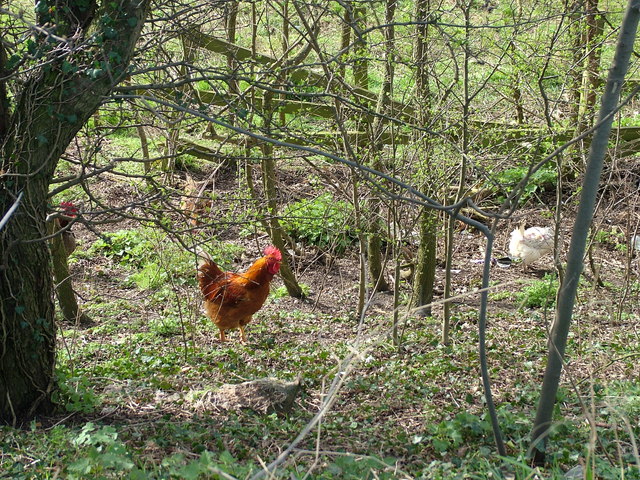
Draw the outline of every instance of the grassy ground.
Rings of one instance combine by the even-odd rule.
[[[279,279],[275,280],[270,298],[247,330],[249,342],[243,346],[234,332],[226,344],[218,343],[216,329],[204,318],[194,277],[195,259],[166,235],[131,221],[108,229],[108,238],[78,227],[80,246],[71,259],[74,282],[93,325],[78,327],[60,322],[58,355],[59,413],[17,429],[0,426],[0,477],[17,478],[248,478],[276,458],[301,432],[327,399],[336,378],[342,382],[330,410],[277,469],[275,476],[285,478],[563,478],[564,472],[582,466],[585,478],[640,478],[636,442],[640,432],[639,352],[637,258],[626,269],[624,252],[603,241],[595,251],[595,261],[603,266],[604,287],[593,287],[587,278],[581,288],[567,352],[568,362],[549,445],[549,466],[535,471],[527,467],[526,452],[544,367],[547,333],[555,291],[550,259],[542,261],[537,272],[523,274],[518,267],[494,268],[487,342],[495,398],[509,457],[497,457],[479,376],[477,346],[477,293],[481,266],[475,262],[483,239],[465,231],[457,233],[454,272],[455,294],[464,295],[455,302],[451,345],[440,345],[440,306],[434,307],[434,317],[419,318],[402,308],[400,314],[401,346],[391,344],[392,296],[386,293],[376,294],[362,319],[355,316],[358,262],[351,247],[329,261],[310,258],[298,263],[296,271],[310,294],[305,302],[287,297]],[[198,400],[221,385],[266,377],[290,380],[302,377],[303,387],[292,412],[285,416],[219,408],[199,408]],[[254,231],[225,237],[205,229],[199,237],[226,269],[243,270],[260,253],[255,244],[267,241]],[[115,184],[105,186],[104,196],[125,199],[131,187]],[[240,218],[237,210],[227,202],[217,218]],[[409,296],[410,286],[400,285],[401,299]],[[498,241],[504,246],[509,232],[506,228]]]

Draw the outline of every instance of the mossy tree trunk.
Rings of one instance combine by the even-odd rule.
[[[43,241],[28,243],[21,241],[27,239],[39,240],[46,236],[45,215],[48,184],[45,178],[31,179],[28,190],[19,177],[12,181],[3,177],[3,188],[0,192],[0,211],[6,211],[11,204],[11,193],[25,192],[22,204],[5,227],[0,238],[0,249],[2,256],[0,267],[0,422],[14,424],[40,411],[46,411],[51,407],[50,396],[54,386],[53,381],[55,353],[55,335],[52,275],[47,244]],[[41,163],[43,159],[30,155],[30,161]]]
[[[601,43],[604,24],[604,20],[598,9],[598,0],[586,0],[585,5],[586,13],[584,37],[584,46],[585,58],[582,81],[581,96],[578,115],[578,134],[582,132],[593,125],[595,114],[597,98],[597,93],[601,83],[600,66],[600,61],[602,48]]]
[[[6,96],[0,100],[10,114],[0,140],[0,211],[7,211],[21,191],[24,200],[0,233],[0,422],[17,423],[51,407],[51,394],[54,388],[55,336],[52,272],[49,249],[45,239],[47,234],[46,221],[49,185],[60,157],[81,127],[96,110],[115,85],[125,78],[135,42],[139,35],[147,12],[148,0],[124,1],[116,3],[87,2],[87,6],[79,12],[75,2],[45,0],[38,5],[38,22],[54,35],[43,39],[36,45],[41,63],[27,65],[31,69],[26,82],[12,86],[21,89],[14,106]],[[100,20],[92,30],[91,44],[70,49],[67,39],[72,32],[82,32],[91,27],[94,18]],[[81,41],[82,37],[76,34],[73,41]],[[3,82],[12,82],[5,75]]]
[[[370,287],[377,291],[387,291],[389,287],[384,275],[382,248],[382,203],[373,191],[370,198],[366,200],[365,205],[366,219],[365,217],[366,230],[365,234],[367,263]],[[353,76],[355,85],[360,89],[368,90],[369,84],[369,64],[368,60],[371,54],[368,48],[366,36],[364,32],[367,24],[367,4],[358,2],[350,2],[351,10],[349,17],[352,21],[354,44]],[[375,170],[383,171],[383,166],[380,158],[384,146],[377,143],[377,134],[382,127],[381,123],[371,122],[371,115],[367,110],[371,107],[365,103],[362,107],[366,111],[359,115],[360,130],[368,133],[360,139],[358,146],[359,153]],[[393,67],[387,61],[384,83],[376,110],[384,108],[384,99],[388,97],[390,88],[389,68]],[[387,5],[387,13],[389,9],[389,3],[393,5],[392,12],[395,8],[395,1],[391,0]],[[384,36],[388,39],[391,28],[387,28]]]
[[[295,298],[304,298],[305,295],[293,272],[287,246],[293,250],[295,246],[283,229],[278,218],[279,205],[277,193],[276,164],[276,151],[272,143],[265,143],[261,145],[262,157],[262,174],[268,217],[267,221],[269,234],[274,245],[281,250],[283,257],[280,273],[289,295]],[[285,84],[287,79],[287,73],[290,67],[302,63],[312,49],[310,43],[304,46],[289,60],[289,25],[293,22],[289,17],[288,3],[285,1],[282,5],[281,15],[282,21],[282,36],[283,54],[281,58],[282,66],[279,70],[270,73],[274,75],[274,84],[279,85]],[[283,112],[276,117],[274,101],[276,95],[273,91],[269,90],[264,92],[263,101],[263,112],[265,133],[269,136],[278,128],[276,118],[283,124],[286,120]]]
[[[280,274],[289,295],[295,298],[303,298],[305,295],[294,274],[290,263],[284,238],[284,233],[281,225],[278,219],[278,209],[276,171],[276,162],[274,156],[274,146],[270,143],[265,143],[261,145],[262,157],[262,176],[267,208],[268,217],[267,221],[269,230],[269,234],[273,243],[283,253],[283,260],[281,265]],[[274,114],[273,101],[274,93],[269,91],[264,93],[264,115],[267,134],[271,131]]]
[[[50,247],[51,253],[56,295],[58,299],[59,306],[66,321],[71,322],[77,325],[90,323],[90,318],[82,312],[78,305],[75,293],[74,294],[68,263],[68,253],[65,246],[58,221],[51,221],[49,228],[49,234],[55,234],[50,243]]]
[[[420,231],[418,252],[416,262],[413,287],[413,306],[417,308],[420,315],[431,315],[430,305],[433,300],[433,289],[435,280],[436,266],[438,213],[426,207],[422,207],[419,222]],[[414,60],[416,64],[416,95],[421,124],[426,126],[431,122],[431,116],[430,108],[431,104],[428,71],[428,25],[426,21],[430,12],[430,0],[417,0],[416,5],[416,34],[414,48]],[[434,174],[429,164],[432,159],[432,150],[429,136],[422,140],[424,163],[422,174],[426,176],[422,190],[427,196],[433,196],[430,186],[431,178]]]
[[[369,207],[371,211],[370,228],[371,232],[368,237],[369,267],[369,273],[375,289],[379,291],[389,291],[389,285],[385,276],[385,270],[383,262],[382,241],[388,222],[383,222],[382,214],[383,210],[381,201],[377,198],[372,198]],[[398,0],[388,0],[385,4],[385,23],[389,26],[383,30],[385,42],[385,71],[381,89],[376,108],[376,113],[381,114],[394,115],[392,107],[392,93],[395,67],[395,31],[393,24]],[[382,171],[384,166],[381,160],[385,152],[385,143],[381,140],[385,128],[394,128],[391,124],[385,125],[380,116],[376,116],[372,124],[372,155],[374,159],[372,166],[377,170]]]
[[[276,182],[276,169],[273,148],[272,144],[267,143],[262,146],[263,159],[262,157],[263,183],[267,202],[269,234],[274,245],[281,250],[283,257],[280,272],[281,277],[289,295],[295,298],[304,298],[304,293],[301,287],[297,281],[291,268],[283,235],[283,231],[277,216],[278,208]]]
[[[419,315],[427,316],[431,315],[431,307],[430,305],[433,300],[433,291],[435,280],[436,267],[437,237],[436,233],[438,216],[436,211],[423,207],[421,212],[419,221],[420,233],[420,242],[416,262],[414,277],[413,292],[413,304],[418,310]]]
[[[571,77],[571,82],[569,91],[572,125],[576,128],[575,136],[579,135],[592,126],[595,113],[596,97],[601,78],[600,73],[601,43],[604,23],[604,19],[598,10],[598,0],[577,0],[570,5],[570,32],[573,36],[572,42]],[[568,179],[574,179],[581,167],[577,167],[582,164],[589,148],[589,136],[568,150],[574,158],[568,166],[573,166],[564,172]]]

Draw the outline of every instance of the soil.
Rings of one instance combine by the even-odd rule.
[[[331,346],[350,338],[364,349],[355,376],[378,375],[367,366],[367,356],[393,358],[393,350],[370,350],[371,346],[387,342],[395,301],[392,292],[368,293],[366,313],[360,322],[356,317],[360,259],[354,249],[339,255],[301,244],[291,265],[299,281],[311,289],[305,300],[284,297],[267,303],[259,315],[259,324],[247,326],[250,347],[260,349],[273,342]],[[580,335],[596,336],[605,344],[619,328],[638,328],[624,319],[640,314],[640,304],[627,287],[640,273],[639,259],[629,243],[639,224],[637,198],[630,195],[638,185],[634,167],[618,173],[617,180],[604,187],[594,222],[594,231],[607,232],[590,245],[589,263],[583,272],[589,298],[579,298],[575,314],[577,324],[590,324]],[[521,265],[505,263],[510,233],[523,220],[529,225],[551,226],[553,221],[549,210],[539,206],[520,209],[514,217],[501,223],[496,233],[490,284],[492,297],[488,317],[490,359],[508,355],[516,361],[532,361],[519,353],[520,346],[513,341],[529,330],[537,340],[541,357],[546,347],[546,334],[553,311],[522,308],[514,294],[555,271],[551,254],[543,257],[525,272]],[[190,172],[196,182],[205,182],[220,201],[207,205],[195,227],[179,211],[185,172],[176,172],[168,185],[175,195],[170,197],[174,209],[172,229],[189,245],[190,230],[209,233],[211,242],[233,242],[241,246],[244,253],[232,260],[230,270],[241,271],[250,265],[270,239],[259,229],[248,238],[239,234],[244,226],[219,221],[238,215],[236,203],[223,201],[239,197],[236,171],[222,167]],[[476,333],[485,238],[472,228],[458,228],[455,233],[452,272],[453,322],[451,326],[453,343],[466,344]],[[105,257],[97,256],[75,260],[71,268],[82,303],[89,304],[98,298],[124,302],[128,307],[114,314],[124,327],[131,317],[142,317],[148,322],[162,318],[164,311],[147,305],[149,295],[122,281],[130,272]],[[98,223],[89,227],[80,221],[74,228],[80,248],[86,248],[106,232],[139,227],[146,207],[125,208],[130,205],[140,205],[140,192],[130,184],[110,177],[93,185],[93,195],[107,204],[122,207],[126,216],[115,223],[99,223],[114,216],[108,213],[84,216]],[[137,386],[113,380],[106,385],[102,395],[118,397],[117,402],[105,404],[100,419],[121,423],[150,422],[166,414],[189,419],[194,413],[170,392],[136,392],[135,398],[147,398],[147,403],[117,404]],[[409,332],[425,329],[438,333],[442,319],[442,300],[444,289],[444,260],[439,256],[432,317],[421,318],[401,307],[400,330],[406,337],[401,350],[407,358],[433,353],[434,345],[412,340]],[[573,382],[579,383],[599,374],[610,380],[640,376],[640,366],[611,362],[610,353],[596,351],[574,358],[568,368]],[[540,383],[540,368],[513,373],[508,365],[492,365],[492,378],[496,402],[509,401],[515,394],[513,385]],[[460,391],[460,381],[440,385],[430,396],[431,406],[456,404],[464,394],[476,399],[472,412],[483,410],[481,387],[476,373],[471,373],[464,393]],[[177,293],[190,302],[200,326],[189,334],[201,350],[220,348],[215,330],[206,323],[196,287],[179,288]],[[281,201],[310,197],[317,191],[307,179],[308,171],[301,165],[279,173]],[[356,417],[367,404],[376,405],[376,394],[347,388],[334,408],[340,415]],[[428,420],[420,411],[419,403],[394,405],[394,427],[408,432],[420,430]],[[570,240],[576,197],[567,197],[560,229],[559,260],[564,263]],[[325,388],[317,379],[307,383],[305,400],[297,406],[313,415]],[[200,380],[208,386],[251,378],[230,378],[227,372]],[[83,341],[112,342],[111,333],[101,341],[101,332],[90,327],[82,334]],[[197,382],[187,377],[170,386],[173,390],[198,388]],[[405,299],[411,296],[410,281],[400,280],[399,295]],[[179,335],[165,339],[169,348],[178,348],[183,340]],[[349,177],[338,167],[326,175],[344,181]],[[301,312],[300,319],[283,321],[284,312]],[[387,264],[387,277],[393,287],[393,263]],[[408,243],[409,263],[418,245]],[[250,353],[240,353],[244,362],[252,362]],[[280,278],[275,278],[272,289],[283,286]],[[317,329],[316,321],[327,322],[327,328]],[[84,212],[95,211],[95,206],[82,205]],[[238,342],[237,334],[230,334],[231,342]],[[630,202],[622,205],[618,198],[625,198]],[[93,326],[102,323],[98,315]],[[622,309],[631,316],[619,315]],[[283,373],[293,378],[296,372]],[[621,299],[620,291],[629,293]],[[358,443],[357,436],[348,441]],[[450,362],[459,362],[451,355]]]

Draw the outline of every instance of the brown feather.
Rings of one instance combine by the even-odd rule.
[[[222,271],[212,260],[202,256],[198,270],[198,281],[205,300],[204,304],[207,315],[219,329],[221,338],[224,342],[224,330],[234,328],[240,328],[244,342],[244,334],[243,327],[251,321],[252,315],[262,307],[269,293],[270,283],[279,266],[279,260],[269,255],[265,255],[254,262],[246,272],[241,274],[226,272]]]

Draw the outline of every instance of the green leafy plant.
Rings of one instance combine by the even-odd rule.
[[[183,328],[180,322],[180,319],[175,317],[162,317],[155,321],[149,323],[150,330],[158,335],[163,336],[170,337],[182,333]]]
[[[375,457],[350,455],[336,457],[334,461],[328,464],[325,471],[323,473],[322,478],[333,479],[390,479],[397,478],[397,472],[394,467],[395,459],[392,458],[383,460]]]
[[[80,433],[72,442],[77,448],[85,451],[84,455],[69,465],[68,469],[71,474],[71,478],[85,478],[99,474],[131,472],[135,466],[126,447],[118,438],[118,434],[113,426],[98,427],[89,421],[82,429]]]
[[[121,265],[135,270],[129,277],[129,281],[133,283],[140,289],[157,289],[170,282],[180,285],[195,282],[195,260],[193,255],[174,242],[167,242],[167,235],[148,229],[132,229],[108,233],[94,243],[87,251],[87,255],[100,254],[115,260]],[[222,247],[219,252],[224,253],[230,250]]]
[[[521,291],[516,294],[516,298],[524,308],[533,308],[550,307],[556,304],[556,294],[558,287],[558,281],[555,275],[547,274],[542,279],[534,282],[524,287]]]
[[[452,449],[456,449],[464,443],[491,434],[491,429],[488,421],[481,418],[468,412],[463,412],[456,415],[451,419],[443,421],[430,427],[429,438],[433,447],[437,452],[442,453],[446,452]],[[412,441],[417,442],[423,440],[420,438],[416,438]]]
[[[175,454],[163,460],[162,465],[163,469],[173,478],[191,479],[196,480],[202,478],[218,478],[215,473],[223,472],[229,475],[233,475],[237,478],[247,478],[257,467],[251,462],[239,462],[227,451],[217,454],[205,450],[197,459],[188,461],[185,458],[183,454]]]
[[[56,374],[58,382],[58,389],[53,396],[53,400],[65,408],[69,412],[92,413],[100,403],[100,400],[93,391],[89,381],[86,377],[70,375],[66,370],[61,369],[57,369]]]
[[[335,199],[329,192],[312,199],[304,199],[289,205],[283,213],[282,226],[289,235],[296,240],[323,248],[329,248],[342,253],[346,248],[355,243],[357,237],[354,226],[350,220],[353,215],[353,206],[345,201]]]
[[[277,287],[273,290],[271,294],[274,299],[284,298],[288,297],[288,293],[285,285]],[[310,292],[310,286],[306,284],[299,284],[305,296],[308,296]]]
[[[524,204],[536,194],[542,191],[554,188],[557,182],[557,172],[552,166],[546,166],[541,168],[531,175],[527,184],[524,189],[520,198],[520,203]],[[518,166],[502,171],[497,175],[496,182],[504,188],[506,193],[510,193],[513,189],[524,177],[528,171],[528,166]]]
[[[619,229],[615,228],[613,228],[606,230],[599,230],[593,235],[593,240],[603,246],[611,248],[618,250],[622,252],[626,252],[627,248],[626,237],[625,233]]]
[[[144,264],[154,250],[154,244],[146,234],[141,230],[122,230],[112,233],[106,233],[92,245],[88,251],[89,254],[98,253],[116,260],[122,265],[130,266],[138,268],[143,267]]]

